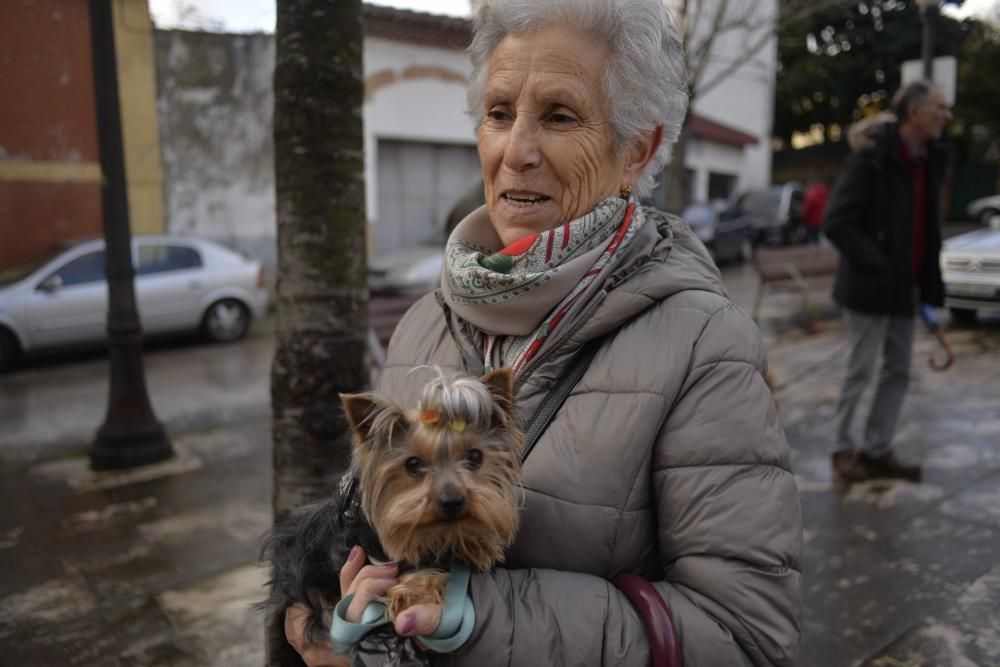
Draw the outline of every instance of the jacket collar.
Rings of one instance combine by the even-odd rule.
[[[901,150],[902,140],[900,136],[897,122],[886,122],[870,130],[875,145],[869,151],[876,167],[882,169],[892,164],[902,169],[904,165]],[[929,164],[937,164],[943,161],[946,153],[945,145],[939,141],[927,143],[927,159]]]

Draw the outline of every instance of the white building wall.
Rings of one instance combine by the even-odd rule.
[[[753,11],[751,21],[766,28],[753,32],[734,30],[722,34],[715,41],[709,63],[701,79],[706,85],[735,62],[743,62],[716,86],[697,96],[693,107],[694,111],[708,118],[740,130],[758,138],[758,144],[744,147],[745,155],[739,170],[738,189],[758,188],[769,185],[771,177],[771,139],[777,64],[777,42],[773,34],[761,48],[748,57],[748,53],[774,23],[764,18],[776,16],[778,0],[733,0],[730,5],[732,15],[740,15],[749,8]]]
[[[708,202],[709,172],[737,176],[738,181],[737,188],[743,188],[742,181],[748,170],[747,166],[750,161],[750,156],[742,148],[704,141],[697,139],[691,139],[688,145],[686,163],[689,169],[695,170],[695,178],[692,190],[692,202]]]
[[[366,99],[363,109],[365,146],[366,204],[370,224],[378,224],[378,139],[406,140],[442,144],[475,145],[474,124],[466,113],[466,83],[471,70],[471,64],[465,52],[395,42],[379,38],[367,38],[364,43],[364,74],[366,82]],[[474,181],[478,174],[469,176]]]

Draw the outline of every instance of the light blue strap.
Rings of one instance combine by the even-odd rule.
[[[360,623],[352,623],[346,619],[346,612],[355,594],[351,594],[344,597],[335,607],[330,629],[330,635],[334,651],[338,654],[346,654],[368,633],[380,627],[389,623],[385,616],[386,605],[377,601],[369,604],[364,610]]]
[[[471,570],[466,564],[456,562],[452,566],[446,588],[441,620],[432,635],[418,637],[419,641],[430,650],[439,653],[451,653],[461,647],[473,632],[475,623],[475,610],[468,592]],[[360,624],[346,620],[346,612],[355,594],[351,594],[342,599],[334,609],[330,632],[333,648],[336,654],[346,654],[368,633],[389,623],[385,616],[386,604],[372,601],[364,610]]]
[[[452,566],[446,588],[441,620],[438,626],[431,635],[418,638],[429,649],[438,653],[451,653],[460,648],[471,635],[475,624],[475,611],[468,590],[471,574],[469,566],[463,563],[455,562]]]

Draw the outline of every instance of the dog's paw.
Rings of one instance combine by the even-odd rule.
[[[449,576],[447,572],[430,569],[416,571],[400,576],[398,583],[387,591],[385,600],[387,607],[386,617],[392,622],[401,611],[418,604],[443,604],[445,591]]]

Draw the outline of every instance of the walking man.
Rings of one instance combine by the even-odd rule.
[[[938,260],[941,243],[940,193],[945,163],[944,151],[936,145],[952,113],[942,91],[932,83],[914,82],[899,90],[892,103],[897,120],[873,124],[866,129],[831,195],[824,221],[824,232],[842,254],[834,288],[834,298],[843,308],[850,353],[837,410],[837,449],[832,458],[834,480],[847,483],[874,478],[897,478],[920,482],[921,467],[900,462],[892,450],[892,441],[909,382],[917,305],[943,306],[944,292]],[[860,441],[854,438],[852,426],[861,395],[872,380],[880,354],[881,366],[872,404]]]

